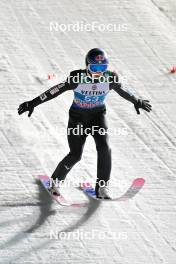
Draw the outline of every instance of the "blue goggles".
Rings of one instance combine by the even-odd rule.
[[[93,73],[100,72],[105,72],[107,70],[108,66],[108,64],[88,64],[88,68],[90,72],[95,72]]]

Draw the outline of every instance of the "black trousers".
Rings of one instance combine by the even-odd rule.
[[[111,168],[111,150],[108,143],[107,127],[105,117],[106,111],[105,106],[94,109],[83,109],[70,108],[69,113],[69,118],[67,130],[67,135],[70,151],[58,165],[55,170],[52,176],[54,180],[58,179],[58,181],[64,180],[67,174],[76,163],[81,160],[83,150],[87,135],[89,134],[92,135],[95,141],[97,153],[97,170],[96,191],[97,193],[98,188],[109,180],[110,176]]]

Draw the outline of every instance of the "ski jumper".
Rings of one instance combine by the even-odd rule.
[[[97,155],[97,171],[96,192],[98,189],[101,181],[106,183],[110,179],[111,165],[111,150],[109,146],[107,130],[108,129],[105,116],[106,112],[105,99],[108,93],[112,90],[116,91],[121,96],[134,104],[139,100],[130,92],[124,90],[122,86],[118,81],[118,76],[116,73],[109,71],[103,72],[103,82],[99,79],[92,79],[85,68],[85,70],[78,70],[71,72],[66,81],[51,88],[36,98],[32,100],[35,107],[36,106],[54,98],[66,91],[73,90],[74,98],[69,111],[69,118],[67,130],[67,137],[70,150],[68,154],[61,160],[52,175],[52,178],[60,181],[65,179],[67,174],[76,163],[81,159],[85,142],[88,135],[89,134],[93,136],[96,145]],[[82,133],[76,134],[74,132],[74,128],[79,127]],[[99,128],[107,133],[99,133]],[[96,126],[95,130],[91,129]]]

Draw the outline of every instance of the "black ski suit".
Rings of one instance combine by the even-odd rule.
[[[121,96],[134,104],[136,104],[138,100],[134,95],[129,92],[124,90],[118,81],[118,77],[115,73],[108,71],[103,74],[104,78],[104,83],[96,79],[92,80],[86,70],[79,70],[71,72],[66,82],[57,85],[51,88],[32,101],[34,107],[42,103],[54,98],[59,95],[68,90],[73,90],[74,94],[74,99],[69,111],[68,132],[67,134],[70,151],[58,165],[52,175],[52,179],[64,180],[67,174],[71,169],[81,158],[84,146],[88,133],[84,133],[85,129],[92,135],[95,141],[97,152],[97,172],[96,191],[97,191],[101,181],[106,183],[110,178],[111,166],[111,150],[108,143],[108,137],[107,133],[99,133],[99,128],[103,129],[104,132],[107,132],[107,126],[105,118],[106,112],[106,108],[104,102],[104,100],[108,92],[113,89],[115,91]],[[75,135],[72,129],[77,127],[77,126],[84,131],[78,135]],[[91,130],[93,126],[97,128],[93,133]],[[76,76],[78,77],[76,82]],[[88,83],[85,82],[86,79]]]

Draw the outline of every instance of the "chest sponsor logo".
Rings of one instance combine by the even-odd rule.
[[[97,90],[93,91],[94,90],[90,91],[81,90],[81,94],[84,95],[90,95],[91,96],[92,95],[97,96],[101,95],[105,95],[107,93],[104,91],[95,91]]]

